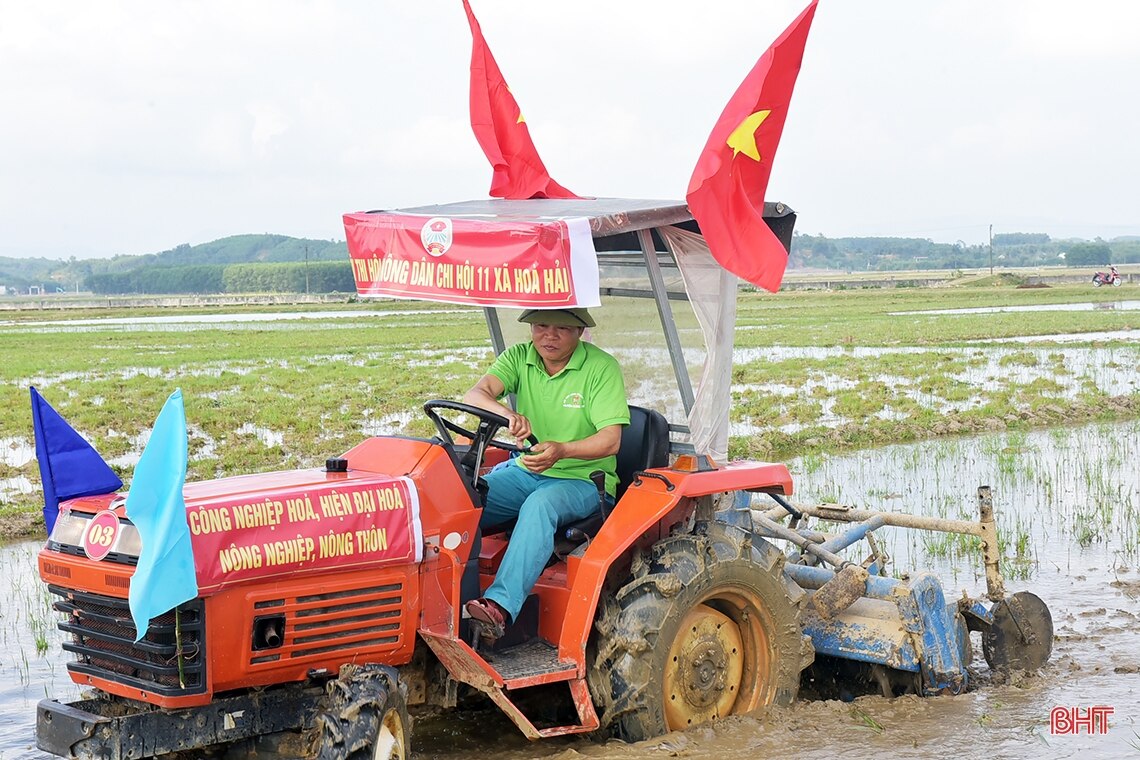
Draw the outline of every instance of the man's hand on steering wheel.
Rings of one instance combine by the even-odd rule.
[[[452,434],[463,436],[470,440],[474,450],[490,446],[512,452],[520,452],[530,444],[537,444],[538,440],[530,430],[530,424],[526,417],[510,411],[511,417],[479,407],[464,403],[437,399],[424,404],[424,410],[436,426],[442,438],[452,443]],[[470,430],[450,420],[446,419],[439,414],[440,409],[451,410],[470,414],[481,422],[476,430]],[[495,432],[504,428],[521,442],[525,439],[527,443],[518,445],[494,439]],[[519,436],[514,433],[514,429],[524,429],[525,435]],[[481,453],[475,457],[481,460]]]

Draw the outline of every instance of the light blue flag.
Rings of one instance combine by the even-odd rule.
[[[139,530],[142,546],[137,566],[130,582],[129,605],[137,632],[136,643],[146,634],[150,621],[186,601],[196,598],[198,592],[194,561],[183,493],[187,464],[187,436],[184,405],[180,390],[176,390],[164,404],[135,470],[126,501],[126,514]]]

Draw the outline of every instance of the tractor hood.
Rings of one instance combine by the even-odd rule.
[[[329,569],[417,562],[423,557],[418,488],[411,479],[355,470],[333,473],[320,468],[240,476],[185,484],[184,493],[199,592],[207,595],[231,584],[252,579],[325,571]],[[89,558],[134,563],[142,547],[139,533],[124,513],[125,496],[118,494],[77,498],[64,503],[49,542],[61,550],[87,554]]]

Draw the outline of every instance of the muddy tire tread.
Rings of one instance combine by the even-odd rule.
[[[805,594],[783,571],[784,555],[768,542],[737,527],[715,522],[699,527],[695,533],[672,536],[656,543],[645,560],[646,571],[611,594],[603,594],[595,624],[596,636],[587,678],[596,704],[602,709],[602,729],[625,741],[637,741],[666,733],[667,728],[660,700],[662,671],[651,664],[652,652],[668,649],[669,642],[658,642],[664,628],[684,615],[695,599],[719,583],[744,579],[762,596],[771,616],[775,674],[772,703],[786,705],[796,698],[801,672],[815,657],[809,638],[803,634],[799,615]]]
[[[406,688],[398,679],[396,671],[390,667],[377,665],[346,665],[341,670],[339,677],[327,684],[327,708],[317,715],[315,744],[312,756],[317,760],[370,760],[373,756],[373,744],[385,713],[393,707],[399,712],[406,735],[403,739],[406,747],[410,738],[411,727],[406,704]]]

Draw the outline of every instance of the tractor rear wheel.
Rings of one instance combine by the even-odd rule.
[[[711,522],[701,534],[672,536],[655,544],[647,561],[636,563],[632,578],[614,594],[603,598],[596,622],[589,681],[596,704],[603,709],[602,723],[612,734],[627,741],[637,741],[733,714],[745,713],[770,704],[788,705],[796,698],[801,672],[815,656],[809,638],[802,633],[799,610],[805,593],[782,573],[783,554],[769,543],[736,527]]]
[[[317,760],[406,760],[410,755],[410,724],[404,691],[393,668],[377,665],[364,666],[346,665],[341,670],[340,677],[328,683],[328,708],[317,716],[316,756]]]

